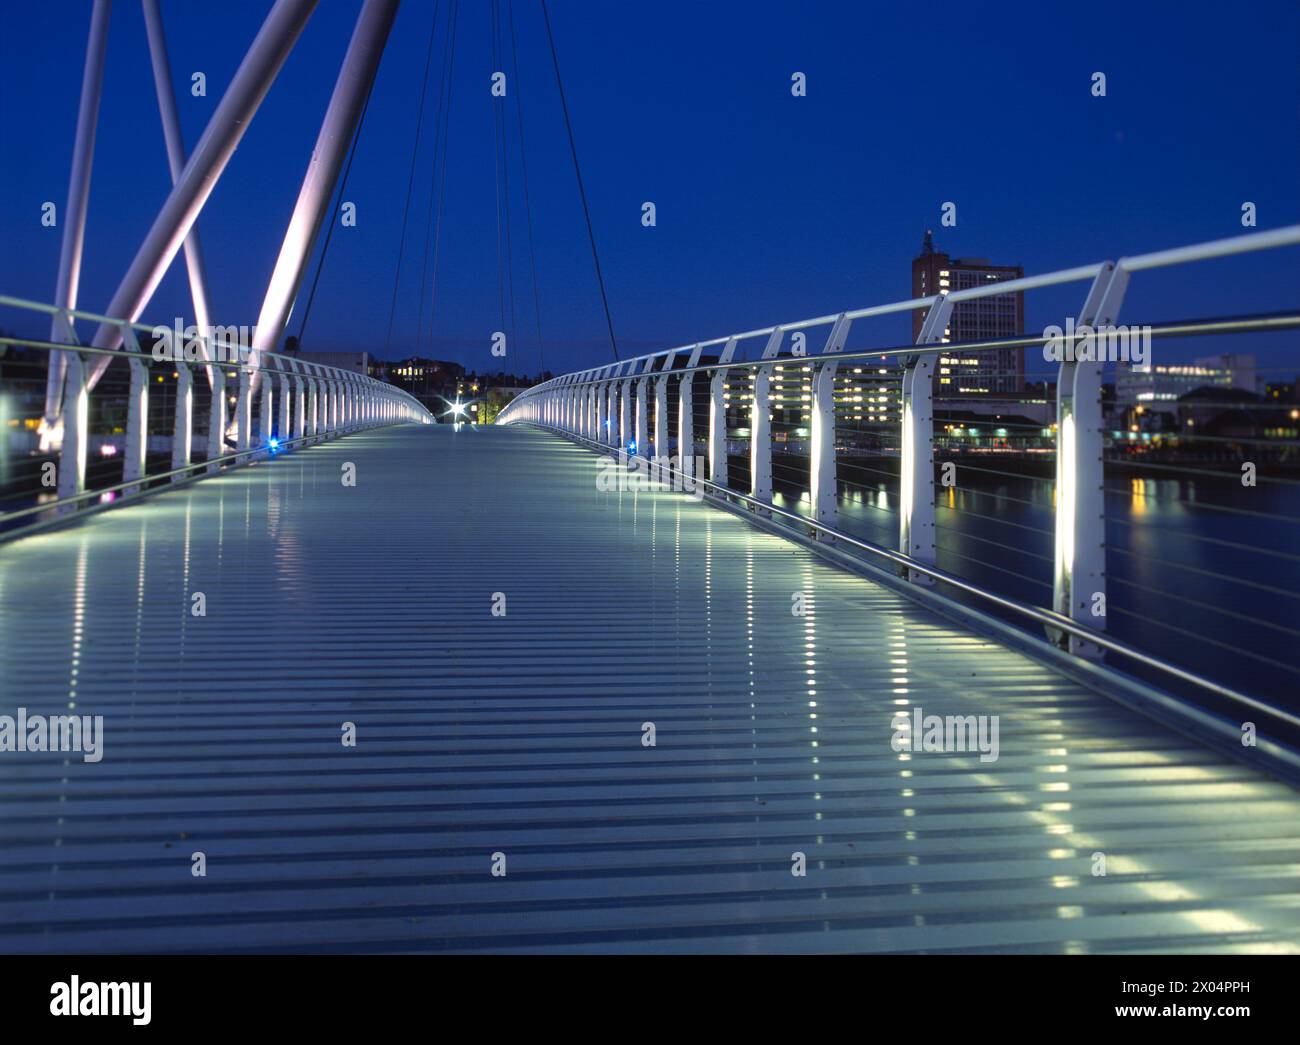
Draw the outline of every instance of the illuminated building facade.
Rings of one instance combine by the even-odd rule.
[[[939,358],[935,370],[935,395],[941,398],[1020,393],[1024,382],[1024,349],[1002,348],[974,351],[963,351]],[[953,258],[934,247],[931,231],[926,231],[921,253],[912,261],[912,297],[926,297],[1023,277],[1023,266],[993,265],[983,258]],[[940,342],[945,343],[992,340],[1021,336],[1024,332],[1024,292],[1015,292],[956,303]],[[928,310],[913,312],[912,341],[916,341]]]

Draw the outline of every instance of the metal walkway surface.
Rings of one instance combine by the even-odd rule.
[[[364,433],[211,479],[0,548],[0,713],[104,715],[103,756],[0,752],[0,951],[388,950],[887,951],[1300,950],[1300,801],[1294,791],[1210,752],[1034,662],[726,512],[675,493],[601,493],[594,454],[525,426],[479,430],[411,426]],[[920,705],[926,714],[1000,716],[1000,757],[892,749],[894,713]],[[807,876],[791,875],[794,852],[806,853]],[[343,463],[356,464],[356,487],[340,483]],[[794,593],[808,593],[807,615],[792,614]],[[356,724],[356,747],[340,742],[345,722]],[[191,874],[194,853],[206,856],[206,877]],[[643,746],[643,723],[655,723],[656,746]],[[1093,876],[1094,853],[1106,854],[1106,876]],[[494,854],[505,854],[505,877],[492,876]]]

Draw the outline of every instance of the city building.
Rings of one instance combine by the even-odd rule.
[[[939,358],[935,370],[935,395],[941,398],[1020,393],[1024,379],[1024,350],[1019,348],[955,352]],[[925,297],[1023,277],[1023,266],[994,265],[984,258],[954,258],[935,248],[931,230],[926,230],[921,252],[912,262],[912,297]],[[940,342],[947,343],[994,340],[1024,335],[1024,292],[1015,292],[956,303]],[[918,338],[927,310],[913,313],[912,341]]]
[[[1125,366],[1116,367],[1116,397],[1121,408],[1140,404],[1173,403],[1188,393],[1201,388],[1237,389],[1254,394],[1256,389],[1256,361],[1253,355],[1224,354],[1201,358],[1190,364],[1153,364],[1144,372]]]
[[[407,391],[439,417],[448,408],[443,399],[454,399],[465,373],[464,367],[458,363],[419,357],[412,357],[402,360],[383,363],[375,368],[372,375]]]
[[[1300,403],[1300,397],[1297,393],[1300,388],[1300,384],[1295,380],[1288,382],[1270,382],[1265,385],[1264,398],[1268,401],[1274,403]]]

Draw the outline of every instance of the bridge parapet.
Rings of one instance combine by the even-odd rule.
[[[52,316],[64,332],[60,342],[0,335],[0,508],[0,539],[6,539],[90,509],[115,505],[162,484],[186,482],[348,434],[391,424],[435,422],[430,410],[405,391],[367,375],[275,353],[259,352],[262,380],[254,385],[251,345],[213,331],[187,330],[161,337],[162,328],[0,295],[0,307]],[[65,366],[64,390],[57,425],[41,422],[48,365],[60,356]],[[76,321],[115,325],[123,332],[123,349],[102,349],[80,343]],[[87,378],[96,359],[108,358],[107,379],[91,388]],[[196,435],[202,436],[206,451],[194,453]],[[141,347],[141,334],[147,335],[148,351]]]
[[[1255,458],[1273,453],[1273,484],[1300,486],[1294,438],[1225,438],[1198,434],[1192,417],[1163,446],[1211,446],[1217,457],[1236,454],[1229,469],[1190,468],[1176,456],[1136,458],[1126,440],[1140,426],[1119,423],[1102,385],[1106,365],[1149,373],[1151,341],[1195,336],[1261,334],[1300,327],[1300,311],[1119,327],[1120,308],[1136,273],[1300,245],[1300,226],[1289,227],[960,289],[730,334],[556,377],[524,392],[501,412],[497,424],[525,423],[556,431],[635,468],[648,462],[724,505],[887,571],[905,587],[948,595],[1028,630],[1077,665],[1121,664],[1160,690],[1145,689],[1136,701],[1150,708],[1171,688],[1211,712],[1197,727],[1239,747],[1245,726],[1258,720],[1292,747],[1300,735],[1300,715],[1272,695],[1294,691],[1296,631],[1285,623],[1287,606],[1245,613],[1226,595],[1266,591],[1275,599],[1295,598],[1268,570],[1294,567],[1293,544],[1269,548],[1245,532],[1229,537],[1179,533],[1178,539],[1256,554],[1261,576],[1150,556],[1142,542],[1115,541],[1114,530],[1136,524],[1107,511],[1108,479],[1152,485],[1193,472],[1215,483],[1237,482],[1236,463],[1255,481]],[[978,354],[1041,350],[1050,376],[1026,419],[966,423],[998,433],[1007,449],[1018,437],[1007,430],[1034,420],[1018,472],[1007,472],[998,447],[960,446],[963,429],[936,412],[949,376]],[[953,342],[948,336],[955,308],[1000,297],[1083,283],[1087,288],[1079,313],[1037,335]],[[1152,619],[1149,576],[1153,561],[1164,577],[1212,578],[1223,591],[1193,604],[1179,592],[1155,589],[1166,605],[1196,605],[1254,629],[1259,644],[1226,643],[1212,626],[1195,631]],[[987,497],[1017,502],[1005,479],[1037,482],[1036,503],[1027,519],[993,518],[957,501],[956,472],[992,475],[1003,486]],[[921,312],[920,334],[913,344],[850,349],[849,332],[862,320]],[[1282,511],[1206,503],[1194,495],[1176,499],[1200,511],[1294,525],[1298,520]],[[1212,675],[1188,667],[1189,638],[1216,647],[1223,661]],[[1223,681],[1257,668],[1270,673],[1257,694]],[[946,413],[972,413],[978,402],[949,399]],[[963,515],[985,527],[950,539]],[[865,499],[874,523],[849,524]],[[1165,641],[1150,645],[1136,638],[1161,628]],[[1276,750],[1293,767],[1300,763],[1282,744]],[[988,547],[1000,548],[1001,564],[987,562]],[[739,357],[741,348],[762,345],[754,358]],[[824,337],[819,353],[809,339],[815,330]],[[1120,619],[1119,636],[1107,619]]]

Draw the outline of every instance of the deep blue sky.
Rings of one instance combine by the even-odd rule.
[[[928,225],[950,253],[983,256],[1034,272],[1240,233],[1241,202],[1256,202],[1261,229],[1300,222],[1298,5],[1286,2],[899,4],[552,0],[551,13],[615,324],[624,354],[909,295],[909,263]],[[322,0],[199,221],[218,322],[253,323],[360,1]],[[60,237],[38,223],[42,201],[64,203],[90,2],[51,0],[8,7],[0,57],[0,291],[46,301],[53,295]],[[383,349],[432,0],[405,0],[380,71],[347,196],[358,204],[359,227],[336,229],[304,347]],[[498,324],[489,2],[461,0],[435,345],[424,352],[496,369],[487,342]],[[523,98],[548,367],[562,370],[611,358],[541,18],[536,0],[515,0]],[[80,306],[103,309],[170,187],[139,4],[116,0],[96,155]],[[1137,322],[1295,306],[1298,260],[1295,250],[1147,275],[1134,283],[1123,318]],[[165,0],[163,8],[187,146],[193,147],[270,4],[243,0],[214,4]],[[439,30],[391,356],[413,352],[441,36]],[[533,372],[536,360],[513,106],[509,118],[518,335],[505,368]],[[192,314],[180,255],[143,318],[157,323]],[[1085,287],[1029,299],[1031,330],[1075,312]],[[1237,345],[1294,368],[1296,337]],[[855,332],[854,345],[905,338],[903,319]],[[958,228],[938,229],[940,204],[958,203]],[[1108,97],[1097,100],[1088,90],[1094,70],[1108,74]],[[191,71],[207,73],[208,97],[189,96]],[[791,97],[790,74],[807,73],[808,97]],[[657,204],[658,227],[641,227],[641,203]],[[1235,347],[1223,340],[1186,346],[1186,354]],[[40,332],[6,311],[0,327]]]

